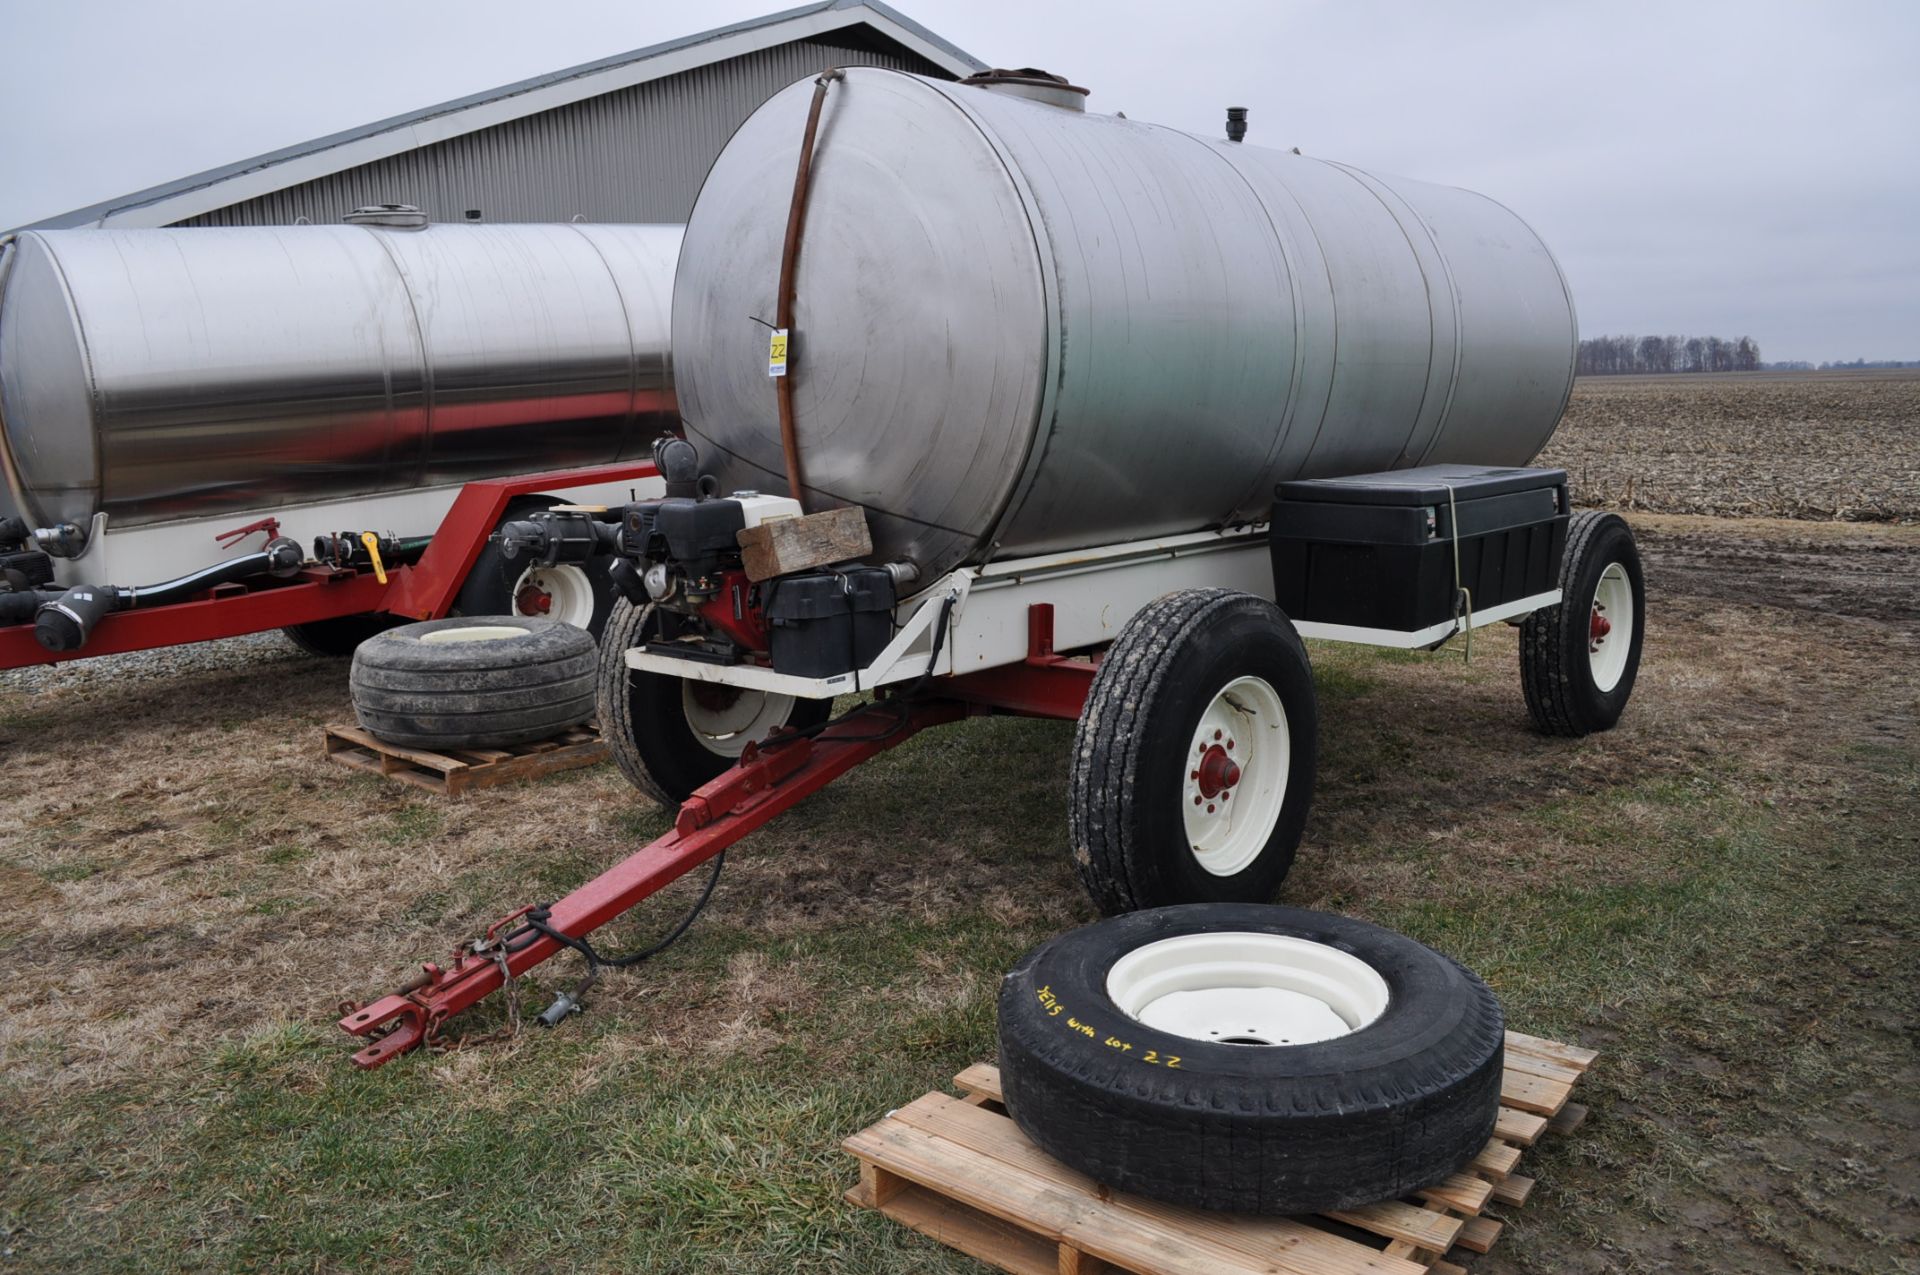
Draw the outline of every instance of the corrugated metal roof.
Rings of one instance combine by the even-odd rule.
[[[96,225],[159,225],[173,223],[353,167],[643,82],[761,49],[785,40],[815,37],[860,25],[960,77],[987,66],[879,0],[819,0],[810,4],[606,58],[371,123],[41,220],[21,229],[63,228]]]
[[[903,50],[859,48],[830,36],[789,41],[476,130],[245,199],[172,223],[186,227],[338,222],[355,207],[384,202],[418,205],[436,224],[480,219],[489,222],[685,222],[712,162],[741,123],[776,92],[829,66],[877,66],[922,74],[939,72],[932,62]]]

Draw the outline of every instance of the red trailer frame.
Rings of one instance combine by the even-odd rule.
[[[1028,655],[1022,663],[940,680],[938,694],[905,702],[878,702],[813,738],[777,734],[764,745],[749,745],[734,766],[695,792],[679,809],[674,829],[545,909],[543,925],[572,938],[583,938],[857,766],[926,729],[988,712],[1074,720],[1080,714],[1099,661],[1058,656],[1053,650],[1053,607],[1038,603],[1028,609]],[[372,1069],[423,1045],[432,1045],[449,1019],[564,949],[560,942],[524,924],[533,904],[507,914],[480,937],[457,947],[449,964],[424,963],[420,974],[390,995],[366,1004],[353,1004],[338,1025],[350,1035],[374,1040],[351,1057],[357,1067]]]
[[[471,482],[464,485],[417,563],[388,569],[383,583],[371,568],[308,566],[290,580],[218,586],[203,598],[175,604],[119,611],[102,618],[82,649],[50,652],[37,643],[32,622],[0,627],[0,670],[225,638],[369,612],[383,612],[416,621],[446,616],[466,578],[510,503],[515,497],[594,484],[640,480],[658,473],[650,460]]]

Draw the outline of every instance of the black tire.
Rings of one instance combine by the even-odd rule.
[[[510,560],[489,540],[476,559],[455,600],[453,612],[467,616],[521,615],[516,596],[516,587],[530,567],[540,566],[522,555]],[[583,563],[561,564],[556,570],[577,573],[592,595],[591,621],[584,626],[596,639],[601,635],[618,594],[609,574],[613,559],[603,557]],[[525,518],[561,503],[556,498],[536,497],[513,500],[502,517],[501,523]],[[527,618],[565,618],[550,613],[543,617],[531,616]]]
[[[382,613],[365,613],[282,627],[282,632],[294,645],[307,654],[330,658],[350,657],[360,644],[374,635],[408,623],[404,618]]]
[[[675,810],[689,795],[733,765],[738,754],[715,751],[687,720],[682,679],[630,669],[624,662],[625,652],[651,638],[659,621],[653,606],[636,606],[622,598],[616,602],[600,640],[597,703],[603,738],[616,765],[633,785],[662,806]],[[805,729],[826,721],[832,712],[831,701],[794,699],[782,725]],[[713,687],[715,696],[734,694],[726,688]]]
[[[552,620],[505,617],[454,617],[410,624],[370,637],[355,652],[350,677],[352,700],[360,726],[384,741],[419,748],[496,747],[544,739],[594,716],[595,642],[584,630]],[[436,635],[481,628],[516,630],[519,635],[477,640],[436,640]]]
[[[1642,565],[1630,527],[1617,514],[1585,511],[1571,517],[1560,579],[1563,602],[1528,616],[1521,625],[1519,652],[1522,685],[1529,712],[1538,729],[1550,735],[1578,737],[1612,728],[1620,719],[1635,683],[1645,634],[1645,593]],[[1623,670],[1612,688],[1602,690],[1594,675],[1592,626],[1597,593],[1604,573],[1616,563],[1624,573],[1632,591],[1632,623]]]
[[[1134,913],[1072,931],[1029,952],[1004,980],[999,1000],[999,1066],[1008,1112],[1034,1142],[1061,1161],[1116,1189],[1193,1207],[1273,1214],[1320,1212],[1405,1196],[1455,1173],[1485,1147],[1499,1110],[1505,1030],[1499,1003],[1480,979],[1453,960],[1403,936],[1350,918],[1289,908],[1254,905],[1198,905]],[[1243,931],[1310,940],[1362,961],[1384,979],[1388,998],[1378,1017],[1343,1036],[1293,1045],[1217,1043],[1151,1028],[1125,1013],[1108,993],[1110,970],[1126,954],[1163,938]]]
[[[1308,656],[1290,621],[1270,602],[1250,594],[1216,589],[1180,591],[1151,603],[1127,624],[1099,667],[1076,730],[1069,781],[1069,825],[1074,865],[1095,905],[1106,915],[1182,903],[1213,902],[1263,903],[1272,899],[1290,869],[1310,807],[1317,754],[1317,706]],[[1182,803],[1190,801],[1188,749],[1204,712],[1220,690],[1243,675],[1261,677],[1277,692],[1287,731],[1289,755],[1283,802],[1256,857],[1232,875],[1217,875],[1203,866],[1189,839]]]

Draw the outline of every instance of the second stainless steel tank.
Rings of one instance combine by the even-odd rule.
[[[667,344],[671,280],[681,234],[679,226],[513,225],[397,229],[359,225],[27,232],[7,247],[0,307],[0,448],[12,492],[35,525],[86,524],[100,510],[118,527],[641,457],[676,422]]]
[[[791,369],[802,472],[815,500],[865,505],[880,556],[914,559],[929,575],[966,561],[1177,533],[1265,516],[1277,481],[1446,461],[1525,464],[1552,434],[1570,390],[1576,331],[1562,274],[1537,236],[1506,208],[1476,194],[902,73],[854,68],[827,93],[798,268]],[[811,80],[778,93],[741,127],[714,165],[688,225],[674,299],[677,389],[686,429],[730,486],[785,490],[768,341],[795,165]]]

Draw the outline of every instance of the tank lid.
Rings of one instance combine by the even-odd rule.
[[[1037,68],[1026,67],[1014,69],[994,68],[971,75],[961,80],[961,84],[1021,97],[1078,112],[1084,112],[1089,89],[1070,84],[1065,78]]]
[[[362,206],[345,215],[343,221],[349,224],[378,226],[391,228],[420,229],[428,226],[428,218],[419,207],[408,204],[388,203]]]

